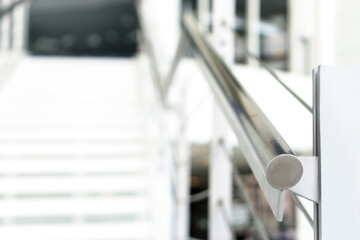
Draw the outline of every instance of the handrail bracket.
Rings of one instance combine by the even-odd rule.
[[[296,194],[314,202],[317,203],[319,202],[319,158],[314,156],[308,156],[306,157],[298,157],[302,164],[303,168],[303,175],[299,182],[294,186],[291,188],[288,190]]]

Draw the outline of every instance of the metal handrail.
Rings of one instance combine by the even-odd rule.
[[[206,68],[207,72],[214,81],[211,85],[216,84],[216,88],[221,91],[215,93],[224,97],[225,103],[223,103],[223,110],[228,117],[229,121],[236,132],[241,132],[246,139],[246,144],[253,152],[256,155],[270,185],[281,190],[287,189],[295,185],[300,179],[302,175],[302,166],[300,161],[295,154],[267,118],[254,101],[241,85],[231,71],[207,41],[202,37],[200,32],[197,27],[195,18],[191,15],[184,16],[184,30],[190,42],[195,55],[201,64]],[[278,171],[281,169],[290,171],[291,172],[282,171]]]
[[[161,94],[162,102],[166,102],[168,92],[172,84],[172,80],[186,44],[189,46],[200,66],[204,72],[217,100],[219,103],[227,119],[238,138],[240,147],[246,158],[254,174],[270,205],[277,220],[281,221],[282,219],[285,195],[283,191],[292,187],[300,181],[303,173],[303,167],[300,160],[246,91],[222,59],[208,42],[199,29],[195,18],[192,14],[188,14],[183,17],[182,26],[183,32],[176,56],[165,82],[161,82],[158,74],[156,83]],[[156,60],[154,56],[150,56],[152,60]]]
[[[200,65],[205,73],[219,103],[232,128],[238,137],[241,148],[258,182],[269,202],[277,219],[282,220],[283,195],[275,190],[281,191],[290,188],[298,183],[302,177],[303,169],[301,162],[289,146],[277,131],[247,92],[245,90],[222,59],[202,35],[198,27],[195,19],[193,15],[185,15],[183,21],[183,31],[190,44],[194,54]]]

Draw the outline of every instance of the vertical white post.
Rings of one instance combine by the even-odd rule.
[[[246,17],[247,27],[246,25],[247,33],[247,50],[251,53],[257,55],[255,56],[259,56],[260,52],[260,0],[247,0],[246,3]],[[257,62],[250,59],[248,63],[252,65],[257,65],[258,63]]]
[[[235,19],[235,0],[229,0],[225,1],[221,0],[213,0],[213,38],[215,46],[217,50],[221,55],[225,61],[231,64],[234,60],[235,56],[235,37],[231,29],[234,27]]]
[[[13,41],[12,45],[14,50],[16,51],[20,51],[24,50],[26,37],[25,38],[26,30],[26,24],[28,24],[28,19],[26,19],[27,13],[26,15],[27,7],[28,3],[23,3],[22,5],[18,6],[14,9],[14,20]]]
[[[190,179],[189,181],[190,175],[191,165],[189,153],[189,145],[187,140],[186,127],[186,86],[183,86],[182,92],[183,100],[179,107],[180,126],[179,127],[178,152],[177,165],[177,213],[177,240],[188,240],[189,236],[189,230],[190,222],[189,213],[189,209]]]
[[[229,229],[227,219],[231,219],[232,193],[232,171],[231,160],[227,158],[226,154],[224,152],[223,147],[226,147],[226,140],[230,129],[226,120],[219,106],[215,102],[214,111],[214,127],[213,140],[211,146],[210,173],[210,182],[209,221],[210,219],[209,228],[209,240],[228,240],[232,239],[231,229]],[[221,201],[222,206],[218,205]],[[226,216],[223,215],[225,211]],[[222,142],[220,146],[220,141]]]
[[[290,44],[290,52],[289,62],[290,70],[297,73],[304,74],[311,74],[311,47],[313,43],[312,38],[314,34],[314,8],[315,2],[311,0],[288,0],[288,20],[289,18],[288,28]]]
[[[198,10],[197,14],[198,16],[198,20],[200,24],[200,27],[209,27],[210,19],[210,1],[208,0],[198,0]]]
[[[14,42],[14,31],[15,25],[14,27],[15,22],[15,18],[14,20],[15,15],[15,11],[14,11],[15,9],[12,10],[12,11],[8,13],[9,15],[9,35],[8,33],[9,37],[9,50],[11,51],[13,50]],[[11,0],[10,4],[13,4],[14,2],[14,0]]]
[[[312,68],[316,67],[316,66],[325,64],[330,65],[335,63],[335,56],[336,46],[335,42],[336,36],[336,0],[319,0],[315,2],[315,12],[314,10],[315,17],[314,26],[315,24],[314,41],[314,45],[312,49],[313,55],[313,64]]]
[[[316,99],[315,103],[316,129],[316,147],[320,162],[320,181],[319,226],[319,239],[326,240],[349,239],[360,239],[360,163],[359,159],[360,153],[360,129],[359,125],[360,121],[360,67],[325,67],[321,66],[316,75]]]
[[[9,38],[10,30],[10,16],[11,15],[7,14],[2,18],[0,25],[1,29],[1,39],[0,48],[2,52],[8,52],[10,44],[10,36]],[[2,8],[5,8],[10,5],[11,1],[12,0],[2,0]]]
[[[223,141],[223,146],[226,146],[227,137],[230,130],[219,106],[215,102],[214,111],[214,127],[213,140],[211,145],[210,174],[210,182],[209,186],[210,190],[209,209],[209,240],[216,240],[220,239],[225,240],[230,240],[232,237],[231,231],[228,225],[227,218],[231,218],[232,192],[232,168],[230,160],[225,156],[223,148],[219,145],[219,141]],[[230,29],[234,27],[235,17],[235,1],[233,0],[226,1],[218,0],[213,0],[213,40],[218,52],[228,64],[233,64],[235,57],[235,38],[233,33]],[[224,216],[224,211],[227,216]],[[221,201],[221,207],[219,204]]]
[[[161,74],[166,74],[176,53],[176,48],[180,38],[181,24],[180,26],[181,18],[180,20],[181,0],[144,0],[141,7],[144,20],[150,36],[149,36],[152,42],[158,62],[159,70]]]

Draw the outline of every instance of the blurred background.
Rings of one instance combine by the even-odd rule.
[[[192,52],[187,48],[177,50],[182,34],[182,17],[186,14],[193,14],[204,37],[218,53],[275,127],[296,153],[302,156],[311,156],[313,152],[312,115],[274,80],[274,73],[308,104],[312,104],[312,70],[319,65],[355,65],[360,63],[360,31],[356,24],[359,19],[360,2],[353,0],[172,0],[0,0],[0,11],[0,238],[5,240],[20,239],[66,240],[205,239],[218,240],[223,239],[254,240],[261,239],[284,240],[303,240],[314,239],[314,231],[289,194],[285,195],[284,221],[277,222],[267,201],[238,145],[237,140],[228,123],[220,121],[220,130],[216,125],[218,116],[224,117],[217,109],[214,95]],[[245,185],[242,189],[234,180],[216,179],[220,186],[224,185],[227,198],[224,210],[214,214],[211,199],[211,185],[214,168],[212,164],[214,138],[219,130],[226,140],[225,155],[235,163],[228,175],[239,172]],[[167,78],[177,51],[181,51],[183,56],[176,71],[165,103],[158,88],[159,82]],[[255,210],[266,231],[266,239],[259,232],[251,208]],[[223,238],[214,237],[218,222],[227,229]],[[300,199],[313,220],[313,203],[305,199]]]
[[[99,1],[83,1],[79,0],[73,1],[62,1],[40,0],[38,1],[32,1],[29,14],[29,51],[34,54],[43,55],[81,55],[134,56],[137,51],[136,20],[134,1],[115,1],[111,0]]]

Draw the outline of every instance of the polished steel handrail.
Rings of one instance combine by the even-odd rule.
[[[213,48],[206,40],[198,28],[196,18],[192,15],[185,15],[183,21],[183,33],[188,41],[195,56],[206,75],[218,101],[232,128],[238,137],[240,147],[244,154],[252,170],[267,198],[277,219],[282,220],[283,197],[279,191],[286,190],[297,184],[301,179],[303,172],[303,168],[301,162],[289,146],[277,131],[247,92],[236,78],[229,68]]]
[[[232,124],[235,132],[241,132],[246,141],[247,148],[251,148],[252,154],[256,155],[270,185],[281,190],[287,189],[295,185],[300,179],[302,175],[302,167],[301,163],[289,146],[277,131],[247,92],[245,90],[224,62],[218,55],[208,42],[203,38],[196,24],[195,18],[191,15],[184,16],[184,30],[191,44],[196,57],[206,69],[208,74],[213,79],[213,83],[219,91],[217,95],[221,94],[224,102],[223,110]]]
[[[191,49],[200,66],[204,72],[217,100],[221,107],[227,119],[238,138],[240,147],[269,203],[277,220],[282,221],[284,202],[284,190],[291,188],[299,182],[303,173],[303,168],[302,163],[265,115],[246,91],[231,71],[230,69],[209,43],[199,29],[195,18],[192,14],[188,14],[183,17],[182,26],[183,32],[176,56],[169,73],[163,82],[159,81],[160,75],[157,76],[157,81],[158,88],[161,93],[162,101],[166,102],[167,95],[175,72],[186,45]],[[152,60],[156,60],[152,55]]]

